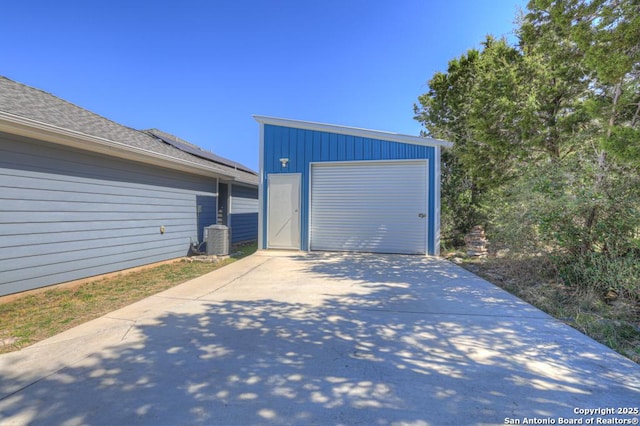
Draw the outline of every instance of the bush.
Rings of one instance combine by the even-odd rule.
[[[614,291],[619,295],[635,301],[640,301],[640,257],[632,253],[622,257],[612,258],[602,253],[595,253],[591,252],[583,255],[561,257],[557,258],[559,275],[565,284],[580,290],[593,290],[604,296],[610,291]]]
[[[460,162],[455,153],[450,150],[445,150],[442,154],[441,211],[441,222],[442,244],[447,247],[459,247],[464,245],[464,235],[470,231],[473,226],[484,223],[484,218],[480,213],[477,197],[478,197],[477,189],[470,178],[464,171]]]

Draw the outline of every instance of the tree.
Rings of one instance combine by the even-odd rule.
[[[524,235],[565,259],[577,256],[604,256],[612,261],[640,249],[640,35],[640,2],[636,0],[531,0],[517,28],[518,43],[515,47],[489,36],[480,47],[450,62],[446,73],[436,73],[429,83],[429,91],[419,98],[419,106],[414,106],[415,118],[423,124],[427,134],[453,141],[455,146],[443,156],[443,217],[452,224],[450,230],[460,236],[479,220],[486,221],[498,237],[517,229],[515,243]]]
[[[638,80],[640,57],[640,7],[638,1],[602,0],[538,0],[528,3],[529,12],[521,29],[521,39],[542,52],[558,52],[558,46],[566,46],[579,61],[565,61],[568,73],[558,75],[565,82],[570,81],[570,73],[576,73],[587,85],[585,94],[576,98],[583,104],[583,126],[575,133],[583,142],[579,154],[583,164],[573,179],[587,183],[580,211],[576,211],[582,228],[569,249],[584,254],[595,251],[605,252],[634,243],[633,235],[636,221],[627,212],[636,211],[638,199],[628,192],[622,176],[634,182],[639,175],[627,167],[640,167],[640,133],[638,129],[638,114],[640,110],[640,94],[638,90]],[[555,43],[546,43],[550,33],[555,39]]]
[[[462,163],[461,156],[465,149],[472,141],[472,136],[468,122],[469,110],[475,83],[476,64],[479,54],[478,50],[471,50],[459,58],[449,61],[447,73],[436,73],[429,82],[429,91],[418,98],[420,106],[414,105],[415,119],[421,122],[425,128],[423,135],[454,142],[454,148],[443,151],[441,168],[442,184],[442,226],[444,239],[455,244],[460,243],[465,233],[480,220],[478,204],[479,188],[473,175],[469,173]]]

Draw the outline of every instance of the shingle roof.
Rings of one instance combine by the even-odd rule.
[[[143,131],[181,150],[201,158],[212,161],[216,163],[251,173],[255,173],[252,170],[241,164],[217,155],[209,151],[206,151],[196,145],[190,143],[174,135],[155,129],[151,129]]]
[[[174,158],[178,160],[184,160],[204,166],[209,166],[218,170],[222,170],[232,176],[251,180],[255,179],[256,173],[244,166],[222,158],[217,162],[210,158],[194,155],[166,142],[149,132],[141,131],[124,126],[64,100],[44,91],[16,82],[0,75],[0,110],[15,115],[39,122],[124,144],[136,148],[142,149]],[[188,144],[203,152],[207,152],[194,145]]]

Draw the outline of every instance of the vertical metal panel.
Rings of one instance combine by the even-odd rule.
[[[0,294],[8,294],[187,255],[190,242],[197,239],[196,197],[203,196],[215,200],[216,180],[135,163],[7,135],[0,135]]]
[[[308,159],[313,158],[320,159],[321,157],[322,141],[322,134],[319,132],[308,132],[312,134],[312,149],[311,156],[307,156],[306,158]]]
[[[320,158],[316,159],[318,160],[313,159],[316,161],[329,161],[330,157],[329,153],[330,151],[330,134],[325,132],[321,132],[321,153]]]
[[[266,213],[266,197],[267,193],[266,184],[267,174],[286,173],[298,173],[302,174],[301,201],[301,248],[306,251],[309,247],[308,234],[309,233],[310,167],[311,162],[354,160],[359,161],[403,159],[427,159],[432,166],[434,159],[435,147],[415,145],[376,139],[362,138],[362,148],[357,148],[356,137],[345,137],[343,142],[344,146],[343,153],[344,158],[338,155],[338,141],[337,134],[320,131],[301,129],[296,129],[280,126],[266,124],[261,126],[261,147],[265,160],[260,164],[263,168],[261,179],[262,189],[260,193],[263,198],[261,206]],[[428,170],[429,177],[428,182],[428,233],[429,237],[428,246],[428,254],[435,254],[435,243],[433,238],[435,227],[433,222],[435,209],[434,187],[435,177],[434,173],[435,167],[430,166]],[[298,157],[294,163],[282,168],[278,159],[280,155],[285,153],[289,155],[288,148],[290,134],[292,138],[304,137],[304,145],[313,144],[311,148],[307,147],[302,151],[297,151],[295,155],[304,157],[304,161],[300,162]],[[266,240],[266,223],[260,227],[262,238]],[[407,150],[405,146],[412,146],[411,151]],[[347,157],[347,152],[353,152],[352,156]],[[260,246],[266,249],[266,241]],[[286,150],[283,145],[287,146]]]
[[[365,151],[363,143],[363,139],[360,137],[354,137],[354,142],[355,148],[354,155],[353,159],[360,158],[364,156],[365,155]]]
[[[305,140],[307,132],[301,129],[298,129],[295,138],[295,152],[292,152],[292,159],[290,156],[290,161],[296,162],[296,169],[301,169],[304,167],[305,155],[306,150],[305,149]]]
[[[311,164],[311,221],[310,250],[356,251],[390,253],[425,254],[427,250],[427,187],[428,177],[426,161],[406,161],[376,162],[317,163]]]
[[[334,158],[348,159],[352,156],[348,153],[353,152],[353,144],[351,140],[349,144],[347,144],[346,140],[348,136],[340,134],[338,134],[336,141],[336,152]]]

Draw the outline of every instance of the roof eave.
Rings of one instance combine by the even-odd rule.
[[[389,132],[359,128],[337,125],[297,120],[273,117],[257,115],[252,116],[259,123],[264,124],[310,130],[328,132],[356,136],[373,139],[427,146],[449,148],[453,146],[452,142],[445,141],[426,137],[422,137]]]
[[[0,110],[0,131],[16,135],[44,141],[83,150],[172,169],[199,175],[250,182],[250,180],[229,173],[217,167],[207,166],[186,160],[173,157],[141,148],[135,147],[119,142],[63,128],[5,112]]]

